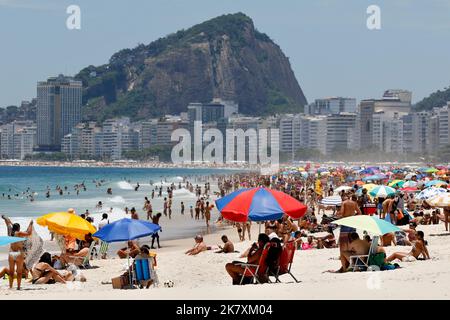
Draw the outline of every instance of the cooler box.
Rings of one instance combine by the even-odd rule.
[[[373,215],[376,213],[377,209],[375,204],[368,203],[368,204],[363,205],[363,214],[372,216]]]

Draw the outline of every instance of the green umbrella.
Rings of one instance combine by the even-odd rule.
[[[384,220],[375,217],[364,215],[356,215],[358,216],[353,216],[340,219],[333,222],[335,224],[351,227],[357,229],[364,230],[374,235],[379,236],[392,232],[401,231],[401,229],[394,225]]]

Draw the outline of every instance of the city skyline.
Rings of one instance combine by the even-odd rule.
[[[126,11],[121,3],[76,1],[82,11],[82,30],[69,30],[65,27],[66,9],[73,2],[45,0],[38,6],[29,1],[11,1],[1,0],[0,5],[0,35],[2,46],[9,49],[2,52],[0,62],[0,85],[5,89],[0,96],[0,107],[19,104],[23,100],[30,100],[35,97],[35,85],[39,80],[61,73],[72,75],[88,65],[99,65],[107,62],[111,55],[121,49],[134,47],[139,43],[148,44],[156,39],[222,14],[241,11],[250,16],[259,30],[269,35],[282,49],[289,58],[296,77],[309,102],[322,97],[337,96],[352,97],[358,100],[380,97],[385,88],[399,88],[413,91],[413,104],[435,91],[447,87],[449,83],[445,70],[450,70],[450,62],[446,58],[450,45],[441,40],[450,30],[449,12],[450,5],[444,1],[434,0],[425,4],[418,1],[398,1],[394,3],[385,1],[349,1],[343,9],[337,1],[285,1],[281,7],[267,1],[258,1],[258,6],[252,1],[232,1],[212,5],[204,1],[184,3],[180,1],[163,1],[140,2]],[[371,3],[381,7],[381,30],[368,30],[366,26],[366,9]],[[99,36],[105,39],[98,47]],[[102,25],[95,23],[101,17]]]

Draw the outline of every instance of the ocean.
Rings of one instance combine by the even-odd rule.
[[[74,208],[77,214],[82,214],[88,209],[96,227],[103,213],[108,213],[110,222],[126,217],[124,207],[135,207],[141,219],[146,219],[146,214],[143,209],[145,195],[152,201],[153,212],[163,211],[163,199],[167,194],[164,189],[173,182],[177,185],[185,178],[195,185],[204,186],[206,177],[213,175],[228,174],[240,171],[225,169],[140,168],[66,167],[0,167],[0,213],[9,216],[12,221],[20,224],[22,229],[26,228],[31,220],[50,212],[65,211],[69,208]],[[188,206],[195,204],[196,195],[183,188],[174,191],[172,219],[162,216],[160,223],[162,227],[161,240],[182,238],[191,236],[197,233],[206,231],[205,222],[191,219]],[[49,240],[50,236],[47,229],[35,223],[35,228],[44,240]],[[74,186],[84,182],[87,191],[80,190],[78,196]],[[0,221],[0,235],[6,235],[6,227],[2,218]],[[159,198],[155,186],[163,185],[163,196]],[[185,216],[180,215],[180,204],[182,200],[185,205]],[[55,186],[60,186],[63,190],[63,195],[59,195]],[[96,205],[100,201],[104,204],[101,210],[96,209]],[[101,186],[97,187],[95,181],[105,180]],[[217,211],[213,210],[212,217],[213,221],[218,215]],[[35,195],[33,202],[28,196],[32,191]],[[151,199],[151,192],[155,188],[155,199]],[[50,190],[50,198],[46,197],[47,186]],[[112,188],[112,195],[107,194],[107,188]],[[138,192],[134,190],[138,182],[140,186]],[[212,188],[216,182],[211,181]]]

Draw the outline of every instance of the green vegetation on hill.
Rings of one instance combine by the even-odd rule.
[[[266,35],[256,30],[251,18],[242,13],[223,15],[159,39],[147,45],[141,44],[132,49],[123,49],[112,55],[108,63],[97,67],[91,65],[81,70],[76,77],[83,82],[83,120],[101,121],[109,117],[128,116],[133,120],[137,120],[169,114],[176,114],[185,111],[189,102],[208,102],[216,97],[236,101],[240,106],[240,112],[246,115],[267,115],[282,112],[299,112],[307,102],[291,68],[289,61],[278,46]]]
[[[434,109],[432,108],[438,107],[438,108],[446,105],[449,100],[450,102],[450,87],[446,87],[443,91],[439,90],[431,94],[427,97],[422,100],[415,105],[414,108],[416,111],[429,110]]]

